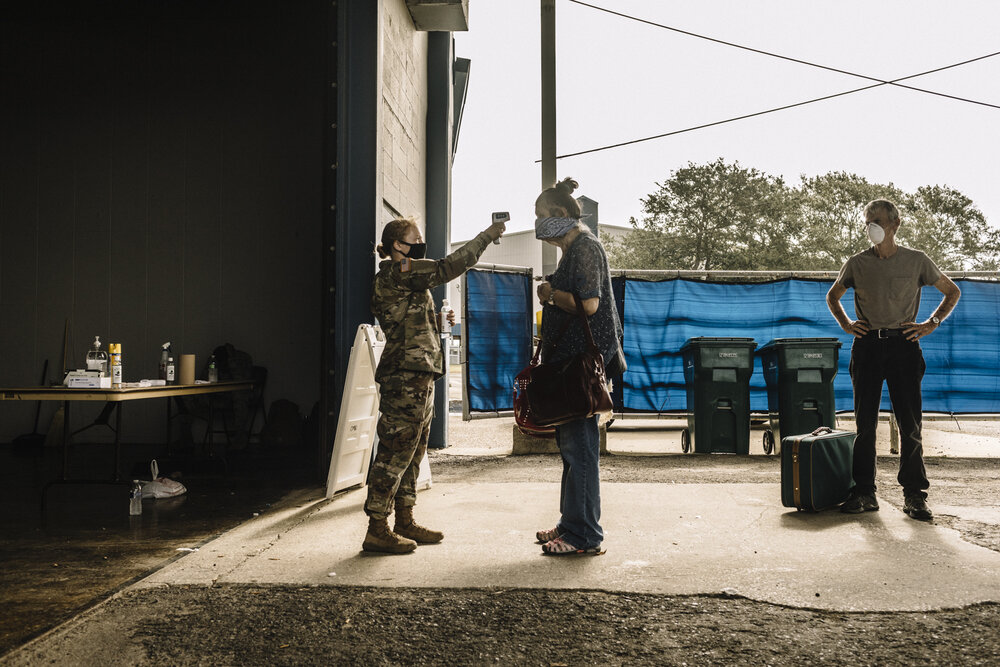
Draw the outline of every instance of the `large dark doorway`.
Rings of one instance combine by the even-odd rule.
[[[0,309],[0,349],[19,353],[5,356],[0,385],[35,385],[45,358],[55,370],[61,365],[64,323],[70,321],[67,367],[79,367],[93,336],[123,344],[127,380],[156,377],[159,344],[169,339],[177,352],[198,354],[199,368],[214,347],[228,341],[270,370],[266,399],[288,398],[307,416],[321,396],[322,231],[337,190],[323,187],[328,168],[331,61],[336,32],[336,13],[328,2],[182,1],[31,3],[0,16]],[[130,412],[127,438],[148,442],[162,436],[162,405],[149,405]],[[0,442],[30,428],[35,406],[0,405]],[[93,416],[79,410],[81,423]]]

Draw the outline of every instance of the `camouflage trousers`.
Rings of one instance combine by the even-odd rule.
[[[426,452],[433,410],[434,377],[432,373],[400,370],[380,383],[380,416],[377,427],[379,442],[375,460],[369,475],[367,500],[365,504],[365,513],[377,519],[386,518],[392,513],[394,504],[402,506],[413,506],[416,501],[416,485],[420,464]]]

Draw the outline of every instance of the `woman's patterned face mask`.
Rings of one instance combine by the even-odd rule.
[[[554,217],[536,218],[535,225],[535,235],[537,240],[545,240],[559,238],[565,235],[578,224],[578,220],[574,218]]]

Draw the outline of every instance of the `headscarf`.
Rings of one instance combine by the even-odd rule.
[[[564,217],[544,217],[535,220],[535,235],[537,240],[545,240],[559,238],[565,235],[580,223],[576,218]]]

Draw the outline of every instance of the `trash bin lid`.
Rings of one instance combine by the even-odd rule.
[[[749,346],[754,349],[757,344],[753,338],[745,337],[694,337],[688,339],[680,349],[683,350],[690,347],[709,346],[713,347],[726,346]]]
[[[768,350],[783,347],[796,346],[800,345],[809,346],[825,345],[839,348],[843,345],[839,339],[832,337],[808,337],[804,338],[777,338],[770,341],[759,349],[757,352],[759,354]]]
[[[741,344],[754,342],[754,339],[749,337],[692,337],[687,340],[685,344],[718,344],[741,343]]]

